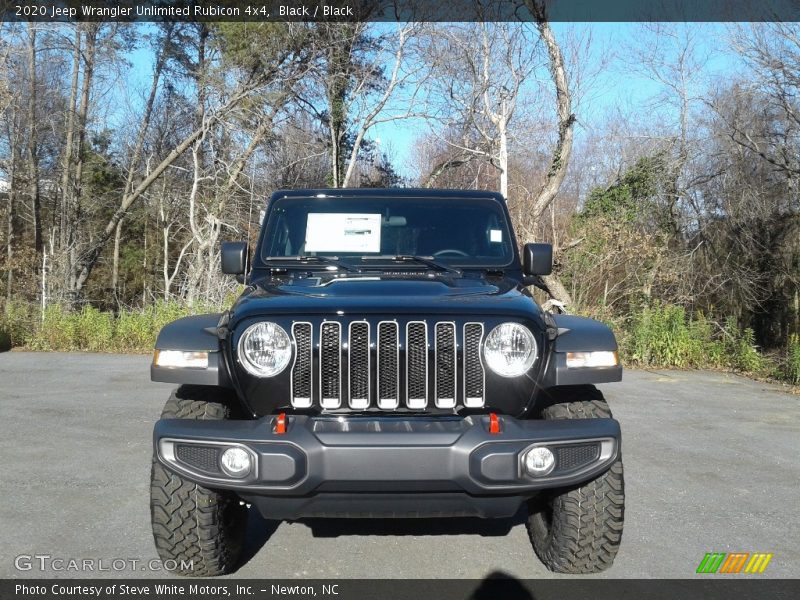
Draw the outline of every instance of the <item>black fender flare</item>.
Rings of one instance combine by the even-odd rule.
[[[557,329],[557,334],[553,343],[543,377],[542,387],[547,387],[615,382],[622,380],[622,366],[595,368],[568,369],[566,365],[566,356],[568,352],[605,351],[618,352],[618,347],[616,339],[612,331],[607,325],[590,318],[571,315],[551,315]]]
[[[223,313],[213,313],[190,316],[175,320],[162,328],[157,337],[154,350],[173,350],[191,352],[208,352],[208,368],[187,368],[161,367],[151,363],[151,380],[159,382],[215,386],[228,388],[232,387],[225,362],[221,354],[221,341],[216,333]]]

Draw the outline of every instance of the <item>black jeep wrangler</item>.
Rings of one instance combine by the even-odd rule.
[[[623,527],[624,497],[619,425],[594,384],[621,380],[615,337],[605,325],[586,318],[545,313],[527,289],[551,271],[552,249],[548,244],[525,244],[521,258],[503,196],[485,191],[324,189],[275,192],[268,203],[257,247],[251,258],[246,243],[222,244],[222,269],[248,286],[228,312],[183,318],[166,326],[158,336],[150,378],[178,384],[155,427],[151,491],[152,528],[160,557],[176,561],[180,574],[199,576],[224,574],[238,566],[250,504],[268,519],[291,520],[306,517],[510,517],[527,504],[529,534],[535,552],[551,571],[589,574],[610,567],[618,549]]]

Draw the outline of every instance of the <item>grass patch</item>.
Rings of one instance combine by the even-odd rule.
[[[27,320],[24,326],[30,327],[27,337],[14,345],[38,351],[76,351],[128,353],[151,352],[158,334],[163,326],[179,318],[193,314],[219,311],[214,307],[196,307],[192,309],[175,302],[160,302],[145,309],[136,311],[123,311],[115,314],[87,306],[77,312],[71,312],[58,305],[48,306],[38,319]]]
[[[754,333],[750,328],[740,331],[732,320],[728,320],[722,326],[710,320],[703,313],[688,314],[683,307],[657,304],[643,309],[631,317],[626,335],[621,336],[622,352],[628,363],[644,367],[705,368],[724,368],[759,375],[763,375],[768,368],[768,363],[755,346]]]

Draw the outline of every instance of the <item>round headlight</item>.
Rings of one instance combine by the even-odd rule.
[[[532,365],[536,358],[537,350],[535,338],[529,329],[517,323],[508,322],[498,325],[488,335],[485,342],[483,351],[487,366],[494,372],[503,377],[514,377],[524,374]]]
[[[258,377],[271,377],[277,375],[285,369],[291,359],[292,351],[291,341],[285,330],[275,323],[269,322],[259,322],[247,328],[240,338],[238,345],[238,359],[247,372]]]

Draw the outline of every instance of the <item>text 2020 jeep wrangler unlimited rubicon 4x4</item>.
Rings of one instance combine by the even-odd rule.
[[[503,196],[486,191],[346,190],[278,191],[271,197],[251,263],[246,243],[224,243],[221,268],[248,284],[243,294],[226,313],[186,317],[165,326],[158,337],[151,372],[152,380],[181,384],[168,400],[154,431],[151,501],[153,534],[161,559],[192,564],[182,574],[202,576],[228,573],[238,562],[250,503],[268,519],[315,517],[511,517],[527,502],[529,535],[536,554],[550,570],[566,573],[596,572],[611,566],[622,536],[624,496],[619,427],[595,384],[621,380],[615,337],[605,325],[586,318],[544,313],[527,288],[551,271],[552,249],[546,244],[525,244],[521,259]]]

